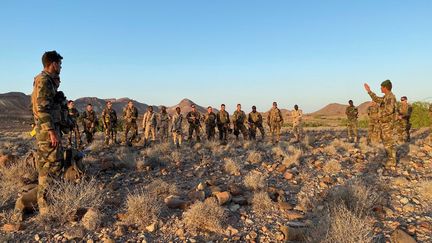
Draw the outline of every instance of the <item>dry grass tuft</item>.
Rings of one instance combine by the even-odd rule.
[[[117,151],[116,153],[118,161],[125,167],[128,168],[136,168],[137,158],[137,157],[129,148],[125,147],[120,147]]]
[[[205,231],[213,232],[219,234],[223,234],[224,231],[223,226],[226,220],[226,214],[224,210],[218,203],[215,198],[207,198],[204,202],[198,201],[193,204],[183,215],[183,220],[188,230],[195,233],[198,232],[207,232]]]
[[[260,192],[255,192],[252,199],[252,205],[253,211],[259,215],[263,216],[266,215],[272,211],[274,204],[272,200],[270,198],[267,192],[263,191],[258,191]]]
[[[257,151],[250,151],[247,157],[247,161],[254,164],[261,163],[263,159],[261,153]]]
[[[230,158],[225,158],[224,161],[225,161],[224,166],[224,171],[231,175],[240,175],[241,165],[236,161]]]
[[[283,159],[282,164],[283,164],[288,167],[292,165],[298,165],[300,162],[301,156],[302,158],[303,153],[300,149],[294,148],[290,148],[290,153]]]
[[[416,190],[420,200],[422,201],[424,205],[427,205],[427,209],[432,209],[432,180],[425,180],[420,182],[419,182],[416,188]]]
[[[164,205],[162,201],[157,198],[146,190],[142,189],[132,193],[127,196],[126,205],[127,214],[126,215],[126,222],[130,224],[134,224],[142,228],[147,226],[153,223],[158,219]]]
[[[146,188],[150,194],[157,197],[161,200],[171,195],[177,195],[178,193],[178,189],[175,184],[171,184],[164,181],[160,179],[156,179],[150,183]]]
[[[327,154],[328,155],[335,155],[337,154],[337,150],[334,146],[330,145],[329,145],[325,147],[324,146],[323,152]]]
[[[326,163],[323,167],[323,171],[328,174],[336,174],[340,172],[341,170],[341,166],[339,162],[340,161],[334,160],[336,159],[332,159]]]
[[[261,173],[257,171],[251,171],[245,176],[244,180],[244,184],[248,189],[255,190],[259,190],[264,189],[267,185],[266,178],[267,180],[266,176]]]

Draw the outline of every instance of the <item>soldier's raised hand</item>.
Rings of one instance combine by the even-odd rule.
[[[370,92],[371,91],[370,86],[366,83],[364,83],[364,87],[367,92]]]

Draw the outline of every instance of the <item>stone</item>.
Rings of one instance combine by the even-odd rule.
[[[404,205],[408,203],[409,201],[409,199],[405,197],[404,197],[400,199],[400,202]]]
[[[149,232],[154,232],[157,228],[157,222],[155,222],[151,224],[146,227],[146,230]]]
[[[121,225],[117,225],[117,226],[114,232],[113,232],[115,237],[118,237],[116,238],[124,236],[126,234],[127,228],[125,225],[119,224]]]
[[[248,204],[248,200],[245,197],[241,196],[234,196],[236,197],[232,197],[231,201],[236,204],[238,204],[244,206],[242,205],[246,205]]]
[[[188,203],[185,201],[181,199],[177,196],[170,195],[164,199],[164,201],[167,207],[171,209],[184,209],[186,208]]]
[[[6,223],[8,224],[4,224],[2,230],[5,232],[9,233],[14,232],[18,232],[16,231],[22,230],[22,225],[19,223]]]
[[[295,220],[304,218],[304,215],[296,211],[290,211],[292,210],[286,212],[286,216],[288,219],[288,220],[292,221],[290,220]]]
[[[218,201],[219,205],[223,205],[229,202],[230,200],[231,202],[231,196],[229,192],[227,191],[223,191],[225,192],[220,192],[216,194],[215,195]]]
[[[188,198],[192,201],[198,201],[196,200],[203,201],[205,198],[205,192],[203,191],[192,191],[188,193]]]
[[[283,233],[285,242],[286,241],[304,241],[306,238],[306,230],[302,228],[296,228],[288,226],[280,226],[280,231]]]
[[[397,229],[391,234],[390,238],[392,243],[416,243],[416,239],[415,241],[414,238],[402,230],[401,229]]]
[[[227,230],[227,235],[229,236],[233,236],[239,233],[239,230],[238,230],[230,225],[229,224],[227,228],[226,232]]]
[[[202,182],[198,184],[197,189],[197,190],[201,191],[205,190],[206,186],[206,184]]]
[[[243,191],[241,187],[237,185],[233,184],[230,184],[228,187],[229,192],[230,190],[231,195],[236,196],[242,195],[243,193]]]
[[[288,172],[288,171],[284,173],[284,178],[288,180],[289,180],[293,179],[294,175],[290,172]]]
[[[89,208],[82,218],[81,222],[82,222],[83,225],[87,230],[94,231],[99,227],[101,220],[101,216],[99,210],[93,208]]]

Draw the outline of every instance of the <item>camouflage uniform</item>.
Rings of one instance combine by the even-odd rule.
[[[394,126],[396,111],[396,99],[394,95],[391,91],[382,97],[378,97],[373,91],[367,92],[375,103],[376,102],[379,106],[379,122],[381,131],[381,135],[382,139],[386,152],[388,158],[386,164],[387,167],[396,165],[396,151],[394,137]]]
[[[178,146],[180,146],[182,142],[183,131],[182,127],[183,117],[183,116],[184,115],[175,113],[172,118],[172,126],[171,126],[173,137],[174,144],[175,144]]]
[[[156,136],[157,118],[156,113],[152,111],[148,111],[144,114],[142,126],[144,130],[144,141],[145,145],[149,140],[151,134],[151,140],[154,141],[156,140]]]
[[[348,137],[350,141],[354,140],[354,142],[357,142],[358,138],[358,120],[357,122],[358,115],[358,111],[357,107],[353,106],[348,106],[345,113],[346,113],[348,121],[347,120],[347,125]]]
[[[222,110],[217,113],[217,123],[219,134],[219,139],[222,141],[227,141],[227,137],[230,124],[230,120],[229,113],[226,111],[222,111]]]
[[[368,143],[372,143],[379,142],[381,133],[380,131],[379,118],[379,105],[375,104],[368,107],[367,111],[369,119],[368,130],[368,135],[367,139]]]
[[[92,143],[94,134],[96,131],[96,126],[98,122],[96,114],[93,110],[91,111],[90,111],[87,110],[82,113],[82,124],[84,128],[84,132],[86,136],[87,143]]]
[[[409,103],[403,104],[401,103],[399,106],[397,111],[399,116],[401,116],[401,118],[398,117],[397,124],[397,130],[399,139],[407,143],[410,139],[410,130],[411,126],[410,119],[412,112],[412,107]]]
[[[117,123],[117,115],[115,110],[111,108],[105,107],[103,111],[102,112],[102,120],[104,128],[105,137],[105,141],[104,141],[106,145],[109,145],[111,139],[111,143],[117,143],[116,135],[117,133],[116,129]]]
[[[81,137],[78,124],[79,111],[75,108],[68,108],[68,117],[70,118],[71,124],[71,125],[68,138],[69,145],[72,146],[72,140],[73,134],[75,137],[75,145],[80,145],[81,143]]]
[[[301,109],[296,110],[294,109],[291,113],[291,115],[293,119],[293,132],[296,139],[298,141],[302,138],[303,134],[302,122],[302,118],[303,114]]]
[[[191,111],[187,114],[186,118],[189,124],[188,139],[190,141],[192,140],[193,132],[195,131],[198,143],[200,140],[200,122],[201,116],[200,112],[196,111]]]
[[[123,138],[123,142],[127,143],[128,142],[130,143],[136,139],[138,135],[138,128],[137,124],[138,112],[137,108],[134,105],[131,109],[128,105],[123,110],[124,128],[125,129]],[[128,140],[128,133],[131,131],[132,135]]]
[[[169,133],[168,135],[169,129],[169,125],[171,117],[170,116],[167,112],[161,112],[159,116],[159,132],[161,139],[161,141],[168,141]]]
[[[38,182],[37,201],[40,213],[44,214],[48,212],[48,204],[46,198],[47,189],[55,178],[57,178],[61,175],[62,167],[62,161],[63,149],[59,140],[58,147],[52,147],[50,138],[49,131],[54,131],[58,139],[61,140],[59,123],[61,115],[59,110],[54,108],[60,104],[55,102],[55,98],[57,91],[55,81],[56,76],[44,71],[34,78],[32,97],[32,110],[34,115],[37,145],[38,145],[36,162],[38,169]]]
[[[235,134],[237,140],[241,132],[243,136],[243,139],[247,140],[248,138],[248,133],[247,129],[245,125],[246,119],[246,115],[244,111],[240,110],[241,111],[236,110],[233,114],[234,133]]]
[[[209,140],[213,140],[215,137],[215,132],[217,116],[216,115],[214,112],[209,112],[211,113],[206,113],[204,117],[204,122],[206,129],[207,139]]]
[[[279,142],[280,138],[281,131],[281,127],[283,123],[283,117],[281,111],[276,107],[272,107],[272,108],[269,112],[267,119],[268,125],[269,125],[272,139],[272,142],[275,142],[274,138],[276,134],[276,142]]]
[[[262,139],[264,139],[265,135],[265,131],[263,125],[263,118],[260,112],[250,112],[248,115],[248,123],[249,125],[250,139],[256,140],[256,135],[257,129],[260,131]]]

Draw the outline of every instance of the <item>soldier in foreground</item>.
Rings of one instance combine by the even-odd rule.
[[[138,128],[137,124],[138,112],[137,108],[134,105],[132,100],[130,100],[127,105],[123,110],[124,128],[125,129],[124,134],[123,142],[126,144],[130,144],[137,139],[138,133]],[[128,135],[131,131],[132,135],[128,140]]]
[[[295,106],[294,104],[294,109],[291,113],[291,116],[293,120],[293,132],[297,143],[298,142],[301,140],[301,139],[303,135],[302,120],[303,113],[301,109],[300,110],[297,104]]]
[[[358,120],[358,108],[353,105],[353,101],[351,100],[349,100],[349,105],[346,109],[346,111],[345,113],[347,117],[347,128],[348,138],[350,142],[353,142],[353,140],[356,144],[358,141],[358,123],[357,118]]]
[[[52,108],[59,105],[55,102],[55,98],[57,91],[57,86],[54,79],[58,77],[61,70],[63,57],[55,51],[44,52],[42,57],[42,61],[44,69],[40,74],[35,77],[33,85],[33,90],[31,98],[32,102],[32,108],[36,129],[37,150],[36,163],[38,167],[38,180],[37,201],[40,215],[45,215],[49,213],[49,206],[46,198],[47,190],[52,184],[54,180],[58,179],[61,174],[63,150],[60,137],[60,128],[54,118],[58,116]]]
[[[401,98],[401,102],[397,110],[398,114],[397,119],[398,117],[397,124],[397,129],[399,140],[405,142],[409,142],[410,140],[410,133],[411,125],[410,120],[412,112],[412,106],[408,103],[407,98],[408,97],[404,96],[402,97]]]
[[[194,131],[197,139],[197,142],[200,142],[200,125],[201,115],[196,109],[196,107],[193,103],[191,106],[192,110],[191,111],[187,113],[186,118],[189,124],[188,137],[188,141],[192,142],[192,138]]]
[[[384,166],[388,169],[393,169],[396,165],[396,151],[394,137],[394,126],[396,110],[396,99],[392,91],[392,84],[390,80],[386,80],[381,83],[381,91],[385,95],[382,97],[378,97],[375,93],[371,91],[370,87],[366,82],[364,85],[365,90],[367,91],[373,101],[377,103],[379,107],[379,122],[381,131],[382,139],[386,152],[387,156],[387,160]]]
[[[183,118],[180,107],[176,107],[176,111],[172,118],[172,132],[174,144],[179,148],[182,143],[183,130],[182,128]]]
[[[214,140],[215,136],[216,121],[217,119],[216,115],[213,111],[213,109],[210,105],[207,109],[207,112],[204,117],[204,123],[205,125],[207,138],[209,141]]]
[[[260,112],[257,112],[255,104],[253,107],[252,105],[252,112],[249,113],[248,116],[249,131],[250,139],[252,140],[256,140],[256,138],[257,128],[260,132],[261,136],[261,140],[264,140],[265,136],[265,133],[263,125],[263,118]]]
[[[102,112],[102,119],[104,130],[105,135],[105,139],[104,141],[105,145],[109,145],[111,140],[111,144],[117,143],[116,135],[117,131],[116,132],[117,120],[117,116],[116,112],[112,107],[112,103],[111,101],[107,101],[106,106]]]
[[[245,112],[241,110],[241,104],[237,104],[237,108],[233,115],[234,135],[235,135],[237,140],[238,140],[240,133],[241,132],[243,136],[243,139],[246,140],[248,139],[248,132],[245,125],[246,119],[247,119],[246,116]]]
[[[71,124],[70,130],[68,138],[69,146],[73,146],[73,144],[75,144],[75,146],[80,146],[82,141],[81,140],[81,135],[80,133],[78,124],[79,112],[74,106],[74,101],[70,100],[68,102],[68,116],[70,120]],[[74,143],[72,141],[74,136]]]
[[[88,104],[86,107],[86,109],[82,114],[82,121],[84,129],[84,134],[85,132],[87,144],[89,144],[93,142],[93,138],[94,134],[96,131],[96,127],[98,122],[96,113],[94,112],[92,104]]]
[[[143,120],[142,127],[144,131],[144,146],[148,146],[149,144],[150,134],[151,136],[151,141],[155,143],[156,138],[157,118],[152,106],[148,106],[146,113],[144,115]]]
[[[283,117],[281,112],[277,106],[277,102],[273,102],[271,110],[270,110],[267,118],[267,122],[270,129],[272,142],[274,144],[279,142],[280,141],[281,127],[283,123]],[[275,141],[275,137],[276,135],[276,139]]]
[[[381,131],[380,133],[379,116],[379,107],[377,103],[373,101],[372,101],[367,110],[368,116],[369,117],[368,128],[367,142],[368,144],[375,143],[380,141]]]
[[[169,133],[168,135],[169,129],[169,125],[171,117],[170,116],[167,112],[166,108],[167,107],[163,106],[161,107],[161,111],[159,115],[158,131],[162,142],[167,142],[169,137]]]
[[[230,125],[230,119],[229,114],[225,109],[225,104],[221,104],[220,109],[220,110],[217,114],[217,124],[219,133],[219,137],[220,141],[226,143],[227,141],[228,129],[229,131]]]

